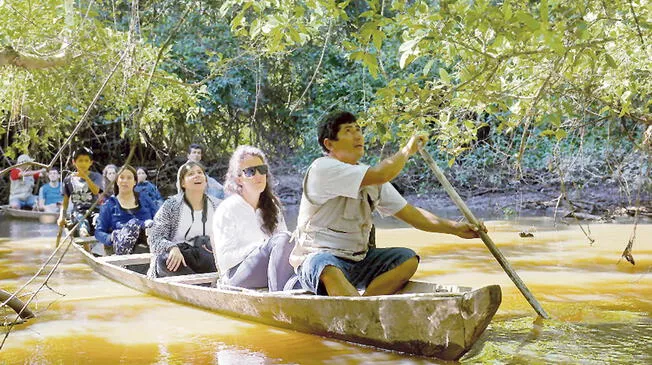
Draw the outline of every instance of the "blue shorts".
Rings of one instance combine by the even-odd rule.
[[[344,274],[351,284],[358,289],[365,289],[375,278],[384,273],[393,269],[413,257],[418,257],[414,251],[408,248],[370,248],[364,259],[358,262],[337,257],[330,253],[326,252],[318,252],[308,255],[302,265],[298,268],[297,273],[301,284],[303,288],[319,295],[327,295],[324,285],[320,281],[320,277],[322,272],[326,266],[333,266],[339,268]]]
[[[36,196],[34,195],[30,195],[29,197],[25,199],[11,198],[9,201],[9,205],[12,206],[16,206],[20,209],[27,208],[32,208],[35,206],[36,202]]]

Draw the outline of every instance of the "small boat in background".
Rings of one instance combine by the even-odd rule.
[[[0,210],[7,216],[20,219],[31,219],[38,220],[42,223],[55,223],[59,215],[59,212],[47,212],[31,210],[27,210],[10,208],[7,204],[3,206],[0,206]]]
[[[393,295],[362,297],[340,297],[318,296],[303,290],[269,292],[265,289],[254,290],[222,285],[218,283],[218,273],[188,275],[151,279],[144,275],[150,263],[150,253],[119,256],[95,257],[84,248],[95,240],[91,237],[75,239],[74,246],[84,259],[95,271],[112,280],[142,292],[203,308],[222,314],[298,331],[421,356],[435,357],[446,360],[457,360],[471,348],[489,324],[501,302],[502,297],[500,285],[490,285],[473,290],[467,287],[443,285],[420,281],[411,281],[398,293]]]

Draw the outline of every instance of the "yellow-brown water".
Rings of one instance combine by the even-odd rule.
[[[498,283],[503,289],[503,303],[494,319],[479,341],[461,362],[496,364],[651,364],[652,357],[652,225],[639,225],[633,250],[636,266],[619,259],[633,229],[631,224],[595,224],[590,227],[595,242],[591,246],[578,226],[552,226],[549,220],[543,218],[517,222],[487,222],[491,236],[541,304],[554,319],[536,322],[534,312],[480,240],[464,240],[446,235],[424,233],[413,229],[385,229],[377,231],[379,246],[402,245],[415,249],[422,258],[416,278],[447,284],[477,286]],[[238,320],[136,292],[94,273],[71,250],[51,279],[49,285],[64,297],[44,287],[32,307],[38,317],[14,327],[0,352],[0,364],[240,364],[333,363],[359,364],[384,363],[416,364],[447,363],[438,360],[408,356]],[[13,292],[33,275],[52,251],[54,229],[15,220],[8,229],[12,239],[0,238],[0,288]],[[533,231],[534,238],[519,238],[518,231]],[[7,311],[0,311],[0,321],[10,317]],[[36,234],[49,237],[21,239]],[[27,292],[33,292],[37,285],[30,285]],[[8,327],[0,327],[3,338]]]

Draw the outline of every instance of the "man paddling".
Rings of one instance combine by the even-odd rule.
[[[386,216],[392,215],[420,230],[453,234],[463,238],[478,238],[477,228],[467,223],[443,219],[423,209],[410,205],[389,182],[399,174],[408,160],[428,139],[424,136],[416,135],[397,153],[374,166],[369,166],[358,163],[364,154],[364,137],[354,115],[348,112],[338,111],[328,115],[320,122],[318,140],[326,156],[314,160],[304,179],[295,240],[296,245],[289,260],[296,269],[301,285],[314,293],[335,296],[359,296],[358,289],[364,289],[364,296],[393,294],[402,288],[417,270],[419,258],[413,250],[406,248],[376,248],[371,214],[375,210]]]

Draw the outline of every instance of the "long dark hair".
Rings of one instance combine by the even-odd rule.
[[[137,173],[135,169],[130,165],[124,165],[119,170],[116,166],[116,176],[114,180],[112,185],[113,189],[112,194],[116,196],[119,192],[118,183],[118,179],[119,175],[126,171],[128,171],[132,173],[136,184],[137,184]],[[135,191],[135,184],[132,190],[137,198],[135,199],[138,199],[138,195]]]
[[[118,191],[114,188],[116,187],[115,181],[111,181],[107,178],[108,170],[112,169],[116,171],[116,175],[115,180],[117,180],[117,172],[119,172],[119,168],[116,165],[112,164],[107,164],[104,168],[102,172],[103,180],[103,188],[108,195],[112,195]]]
[[[232,194],[234,193],[241,194],[242,188],[237,182],[237,179],[242,173],[240,166],[245,157],[250,156],[260,157],[264,164],[268,165],[267,159],[264,153],[259,149],[255,147],[246,145],[239,145],[232,155],[229,162],[229,167],[225,179],[224,189],[227,194]],[[274,232],[278,224],[278,218],[281,213],[281,205],[280,201],[271,188],[273,185],[273,177],[268,168],[266,187],[260,195],[258,207],[261,210],[263,223],[262,227],[264,232],[270,235]]]

